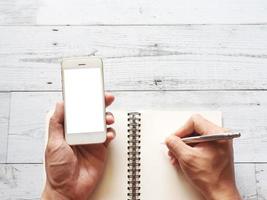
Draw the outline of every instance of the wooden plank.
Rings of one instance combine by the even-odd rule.
[[[91,1],[83,0],[42,0],[38,1],[30,0],[15,0],[11,1],[0,1],[0,25],[20,24],[24,25],[35,24],[73,24],[77,25],[104,24],[206,24],[223,23],[227,24],[254,23],[267,23],[267,17],[266,13],[267,7],[267,3],[263,0],[237,0],[233,1],[227,0],[222,0],[218,1],[208,0],[199,1],[195,0],[147,0],[143,2],[127,0],[123,1],[117,0],[110,1],[106,0]]]
[[[235,164],[235,168],[236,182],[241,195],[243,200],[258,200],[256,184],[255,171],[255,164]],[[264,167],[267,164],[263,164]],[[265,193],[265,197],[267,197],[266,195]]]
[[[43,168],[42,164],[0,164],[0,196],[1,200],[16,199],[27,199],[31,200],[35,199],[39,199],[42,190],[43,180]],[[256,190],[255,173],[254,168],[254,164],[235,164],[236,175],[236,179],[239,190],[244,200],[257,200]],[[261,200],[265,199],[267,197],[265,193]],[[261,179],[266,182],[267,178],[265,177]],[[266,164],[262,165],[266,168]]]
[[[9,115],[9,114],[10,94],[8,93],[0,93],[0,163],[4,163],[6,162],[7,154],[8,133]]]
[[[256,167],[256,180],[257,186],[258,200],[266,200],[267,198],[267,166],[264,164],[257,164]]]
[[[31,163],[42,162],[42,158],[44,151],[44,137],[45,123],[46,113],[54,108],[56,102],[61,99],[61,95],[58,93],[14,93],[11,97],[11,103],[10,124],[9,136],[10,140],[8,144],[8,152],[10,152],[8,156],[8,162],[16,162],[20,163],[25,161]]]
[[[267,101],[267,92],[261,91],[206,91],[197,91],[193,92],[187,91],[170,91],[166,92],[114,92],[116,100],[111,109],[123,109],[134,110],[151,109],[182,110],[219,110],[223,112],[224,120],[224,126],[242,132],[242,137],[234,141],[235,151],[235,162],[267,162],[267,152],[266,148],[267,136],[267,115],[266,111]],[[44,122],[45,116],[47,111],[52,108],[56,101],[61,98],[59,93],[55,92],[29,93],[12,93],[9,137],[8,150],[8,163],[38,163],[42,162],[43,148]]]
[[[11,200],[19,199],[36,200],[40,199],[42,188],[43,190],[43,168],[41,164],[0,164],[0,200],[8,200],[13,199]]]
[[[135,27],[129,26],[57,27],[0,27],[1,40],[0,45],[0,91],[61,90],[59,59],[63,56],[96,55],[104,58],[106,90],[222,90],[267,89],[267,54],[267,25],[227,25],[223,26],[211,25],[189,25],[187,26],[139,26]]]

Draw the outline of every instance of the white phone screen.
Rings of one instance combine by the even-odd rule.
[[[65,112],[66,133],[68,134],[98,132],[104,132],[105,125],[104,124],[104,114],[103,85],[101,68],[80,68],[76,69],[70,68],[72,69],[64,69],[64,90]]]

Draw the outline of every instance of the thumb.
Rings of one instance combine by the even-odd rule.
[[[52,142],[61,141],[64,139],[64,106],[63,102],[60,102],[56,104],[56,108],[54,113],[52,117],[50,118],[49,127],[49,131],[48,142]]]
[[[191,152],[192,147],[189,146],[184,143],[179,137],[172,135],[167,138],[165,142],[168,148],[173,154],[176,157],[177,161],[180,157],[181,158],[186,155],[190,150]]]

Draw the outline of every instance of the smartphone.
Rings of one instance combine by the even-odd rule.
[[[62,60],[62,81],[64,105],[64,116],[65,138],[68,144],[73,145],[103,143],[106,139],[105,103],[103,69],[103,63],[100,58],[92,57],[86,57],[82,58],[66,58]]]

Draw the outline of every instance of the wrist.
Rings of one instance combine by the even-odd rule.
[[[70,199],[61,194],[57,191],[50,187],[49,184],[46,183],[46,184],[43,191],[41,198],[41,200],[60,200],[58,199],[63,200],[68,200]]]
[[[220,199],[227,200],[242,200],[238,190],[236,186],[234,184],[233,186],[227,185],[228,186],[223,186],[217,187],[211,190],[208,193],[204,194],[206,200],[222,200]]]

